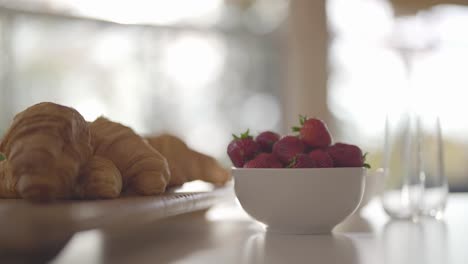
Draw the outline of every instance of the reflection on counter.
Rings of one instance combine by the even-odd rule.
[[[347,232],[358,233],[371,233],[373,232],[373,228],[370,224],[368,220],[360,216],[359,213],[355,213],[349,217],[343,222],[336,226],[333,230],[334,233],[343,233]]]
[[[429,264],[444,263],[450,263],[447,250],[449,246],[447,238],[447,228],[445,222],[432,219],[421,219],[417,222],[407,221],[399,221],[395,220],[387,222],[383,230],[383,236],[382,240],[384,251],[385,264],[425,263]]]
[[[242,263],[308,263],[312,262],[317,263],[347,263],[351,264],[355,263],[359,263],[359,256],[353,241],[349,238],[343,235],[291,235],[272,233],[268,232],[255,234],[249,237],[244,246]]]

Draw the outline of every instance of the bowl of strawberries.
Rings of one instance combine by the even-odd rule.
[[[274,232],[294,234],[319,234],[330,233],[334,227],[351,215],[358,207],[364,192],[366,170],[369,166],[365,162],[365,155],[358,146],[344,143],[332,143],[332,137],[325,123],[319,119],[300,116],[300,126],[292,128],[298,135],[287,135],[281,136],[277,133],[270,131],[261,132],[255,137],[251,136],[248,130],[239,136],[235,136],[228,146],[227,152],[234,166],[232,172],[234,178],[236,195],[243,209],[253,218],[266,225],[269,232]]]

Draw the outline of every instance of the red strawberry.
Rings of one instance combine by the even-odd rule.
[[[289,164],[296,155],[304,152],[305,147],[303,143],[298,137],[292,136],[284,136],[276,142],[273,146],[273,152],[279,159],[283,164]]]
[[[307,154],[301,153],[295,156],[292,161],[288,166],[288,168],[313,168],[314,166],[314,162]]]
[[[303,139],[301,139],[305,147],[304,153],[308,153],[314,150],[315,149],[316,149],[318,148],[314,148],[310,146],[306,143],[305,143]]]
[[[259,144],[260,148],[263,152],[272,152],[272,145],[278,141],[280,137],[279,134],[270,131],[266,131],[261,133],[255,138],[255,141]]]
[[[248,161],[244,166],[244,168],[282,168],[282,164],[281,163],[274,154],[268,153],[260,153],[260,154],[256,156],[253,160]]]
[[[363,155],[361,150],[358,146],[347,144],[341,143],[337,143],[328,148],[327,151],[330,156],[333,160],[335,167],[369,167],[369,165],[365,163],[365,155]]]
[[[308,155],[312,160],[314,164],[313,167],[318,168],[330,168],[334,166],[333,160],[327,152],[321,149],[318,149],[311,151]]]
[[[246,162],[254,158],[259,151],[259,146],[253,139],[249,134],[249,130],[245,131],[247,132],[241,134],[240,137],[233,134],[234,139],[230,143],[227,149],[227,153],[235,167],[239,168],[244,166],[245,162]]]
[[[315,148],[321,148],[326,147],[330,145],[332,140],[331,136],[325,123],[321,120],[314,118],[308,118],[304,116],[300,116],[300,123],[301,127],[293,127],[293,131],[300,133],[300,138],[309,146]]]

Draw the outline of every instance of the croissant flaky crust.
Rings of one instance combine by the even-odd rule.
[[[8,197],[16,190],[20,197],[33,200],[47,200],[59,198],[71,198],[75,181],[79,171],[88,161],[92,155],[91,140],[88,125],[82,116],[75,109],[52,103],[40,103],[30,107],[16,115],[10,128],[7,132],[0,145],[0,151],[6,155],[11,172],[11,182],[6,181],[2,182],[4,193],[0,193],[1,197]]]
[[[196,151],[188,147],[184,141],[177,137],[169,134],[164,134],[160,135],[147,137],[148,143],[153,147],[161,152],[168,160],[171,176],[169,186],[177,186],[189,181],[197,180],[201,180],[217,184],[223,184],[229,180],[230,180],[230,173],[219,164],[214,158]]]
[[[95,154],[108,159],[114,163],[121,173],[124,191],[145,195],[150,195],[163,193],[170,179],[170,174],[168,164],[166,158],[148,144],[130,128],[102,117],[100,117],[89,125],[92,136],[92,140]]]
[[[17,179],[12,176],[10,163],[6,160],[2,160],[1,162],[0,160],[0,197],[9,198],[17,198],[20,196],[19,195],[16,190]]]
[[[83,199],[105,199],[116,198],[120,195],[122,188],[122,177],[120,172],[113,162],[108,159],[94,155],[82,171],[81,171],[74,189],[75,197]]]
[[[167,186],[176,186],[192,180],[202,180],[222,185],[231,178],[227,170],[221,167],[215,159],[191,149],[179,138],[166,134],[145,139],[136,134],[131,128],[101,117],[89,123],[73,108],[45,102],[34,105],[16,115],[11,126],[0,143],[0,151],[7,159],[0,161],[0,198],[23,198],[33,201],[48,201],[58,199],[107,199],[119,197],[123,193],[143,195],[156,195],[164,192]]]

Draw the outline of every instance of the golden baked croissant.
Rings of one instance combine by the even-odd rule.
[[[230,173],[225,169],[213,158],[198,152],[190,149],[180,138],[167,134],[150,137],[147,138],[149,144],[159,151],[167,158],[171,174],[171,178],[169,184],[171,186],[181,185],[186,182],[196,180],[201,180],[210,182],[216,184],[223,184],[230,179]]]
[[[23,198],[36,201],[63,198],[71,198],[73,194],[73,187],[80,170],[90,158],[92,153],[89,129],[85,120],[77,111],[71,108],[52,103],[40,103],[30,107],[16,115],[10,128],[7,132],[0,145],[0,152],[5,153],[11,170],[11,180],[7,191],[15,192],[9,188],[15,188],[19,195]]]
[[[103,199],[116,198],[120,195],[122,188],[122,177],[119,171],[112,161],[99,156],[93,156],[92,158],[80,173],[74,189],[75,195],[77,198],[86,199]]]
[[[170,174],[167,161],[160,153],[147,144],[144,139],[139,136],[130,128],[118,123],[110,121],[105,118],[101,117],[89,124],[95,154],[108,159],[112,161],[119,170],[122,176],[123,190],[129,192],[133,192],[144,195],[152,195],[164,192],[170,178]]]
[[[71,108],[51,103],[41,103],[30,107],[15,117],[13,123],[0,144],[0,151],[6,154],[7,160],[0,161],[0,198],[16,198],[20,197],[36,201],[72,198],[93,199],[118,197],[122,191],[146,195],[158,194],[164,192],[168,184],[172,186],[199,179],[221,185],[230,179],[228,171],[221,167],[213,158],[190,149],[181,139],[170,135],[163,135],[149,138],[149,143],[127,127],[100,117],[91,123],[87,123],[77,111]]]
[[[9,163],[7,160],[4,160],[0,161],[0,197],[3,198],[18,198],[19,196],[16,190],[16,187],[17,179],[13,177]]]

